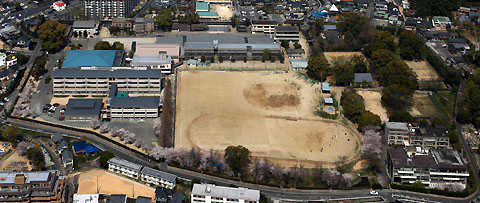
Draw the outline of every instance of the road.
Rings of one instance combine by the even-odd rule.
[[[198,179],[208,183],[212,183],[225,186],[234,185],[238,187],[244,187],[259,190],[269,198],[299,200],[315,200],[337,198],[349,198],[365,196],[369,196],[369,189],[357,190],[311,190],[289,189],[282,189],[274,187],[260,185],[230,180],[190,171],[168,166],[164,171],[171,173],[183,178],[191,180]],[[155,167],[160,167],[160,163],[146,158],[130,152],[126,150],[122,147],[112,143],[102,138],[89,134],[84,134],[74,131],[62,130],[30,123],[16,122],[16,120],[8,119],[11,123],[23,128],[43,132],[60,132],[79,138],[83,136],[101,149],[110,150],[118,157],[144,166]],[[451,198],[429,194],[415,193],[414,192],[387,189],[379,191],[379,195],[389,201],[394,201],[391,195],[402,195],[420,199],[428,199],[432,201],[443,202],[452,202],[452,203],[469,201],[477,197],[466,198],[468,199]]]

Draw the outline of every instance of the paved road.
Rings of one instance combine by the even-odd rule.
[[[270,198],[301,200],[315,200],[335,198],[358,197],[369,195],[369,189],[361,190],[310,190],[284,189],[241,182],[224,179],[182,169],[171,167],[167,167],[164,171],[174,174],[182,178],[192,180],[197,179],[205,182],[228,186],[229,185],[234,185],[240,187],[244,187],[261,190],[263,194]],[[112,151],[117,157],[128,160],[135,163],[151,167],[159,167],[159,163],[137,155],[128,151],[123,148],[98,137],[92,135],[88,135],[85,137],[100,148]],[[420,199],[428,199],[432,201],[443,202],[450,202],[454,203],[459,202],[465,202],[474,199],[474,197],[466,199],[450,198],[428,194],[424,194],[405,191],[400,191],[387,189],[379,191],[379,195],[390,201],[393,201],[392,194],[409,196]],[[24,128],[44,132],[57,132],[60,130],[54,128],[25,123],[21,123],[15,122],[15,120],[9,119],[10,122]],[[86,135],[73,131],[69,131],[61,130],[63,133],[80,138],[80,137]]]

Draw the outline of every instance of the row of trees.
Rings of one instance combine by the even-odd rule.
[[[347,88],[342,92],[341,101],[342,109],[343,109],[345,117],[351,121],[358,124],[358,128],[361,129],[367,126],[381,126],[381,120],[379,116],[365,109],[364,102],[362,96],[358,94],[351,88]]]
[[[302,167],[283,167],[272,163],[267,159],[252,159],[250,155],[250,151],[246,148],[242,146],[230,146],[226,148],[223,159],[220,154],[212,150],[208,152],[204,152],[194,148],[189,150],[181,148],[182,149],[165,148],[157,146],[149,152],[151,156],[159,160],[189,168],[199,170],[203,172],[208,173],[232,177],[238,177],[244,180],[250,180],[257,183],[282,185],[296,187],[298,183],[305,183],[307,180],[307,175],[311,177],[312,184],[316,186],[325,186],[335,188],[352,187],[354,179],[352,174],[336,170],[328,170],[324,171],[317,167],[314,169],[306,169]]]
[[[469,78],[466,84],[466,88],[462,95],[460,102],[458,106],[459,107],[458,118],[457,116],[458,121],[465,124],[468,123],[472,123],[476,128],[480,128],[480,102],[478,102],[480,98],[480,73],[477,72]]]
[[[88,37],[88,33],[85,29],[83,32],[76,32],[78,31],[73,32],[72,36],[76,38],[79,37],[84,37],[84,38]]]
[[[100,41],[96,43],[94,47],[94,50],[124,50],[124,44],[121,43],[117,41],[115,42],[111,45],[110,44],[108,41]]]

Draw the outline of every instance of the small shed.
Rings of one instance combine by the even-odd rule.
[[[187,65],[190,67],[197,66],[198,65],[198,61],[194,59],[190,59],[187,61]]]
[[[328,83],[325,82],[321,84],[322,88],[322,92],[325,93],[330,93],[330,87]]]
[[[329,98],[331,97],[327,98],[324,98],[324,101],[325,105],[333,105],[334,101],[333,103],[333,98]]]
[[[356,87],[371,87],[373,84],[373,79],[371,73],[355,73],[354,75],[354,79],[353,86]]]

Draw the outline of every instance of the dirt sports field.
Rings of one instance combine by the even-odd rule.
[[[353,157],[357,155],[360,148],[359,134],[353,129],[333,120],[324,120],[313,114],[314,108],[320,97],[320,86],[307,84],[292,73],[275,74],[274,72],[191,72],[180,72],[178,78],[176,132],[175,143],[177,148],[190,148],[194,146],[207,151],[211,149],[221,152],[227,147],[233,145],[243,145],[251,151],[253,156],[262,157],[267,157],[286,165],[302,164],[306,167],[319,163],[326,167],[331,167],[333,162],[338,161],[341,156]]]
[[[413,69],[413,70],[417,75],[418,80],[420,81],[425,80],[440,79],[439,75],[437,73],[429,63],[425,61],[417,61],[419,62],[414,61],[410,61],[404,60],[404,61],[409,67]]]
[[[103,170],[95,170],[83,173],[82,173],[79,178],[78,194],[95,194],[99,193],[104,194],[125,194],[129,197],[135,198],[139,196],[144,196],[154,198],[155,196],[155,189],[121,176],[110,173]]]
[[[386,110],[381,103],[381,92],[373,91],[357,91],[357,93],[363,97],[365,105],[366,110],[368,110],[375,114],[379,116],[382,122],[388,121],[388,118]]]
[[[345,56],[346,57],[350,57],[354,55],[362,55],[362,56],[364,55],[360,52],[324,52],[324,54],[326,58],[329,62],[330,64],[334,58],[337,57]]]

